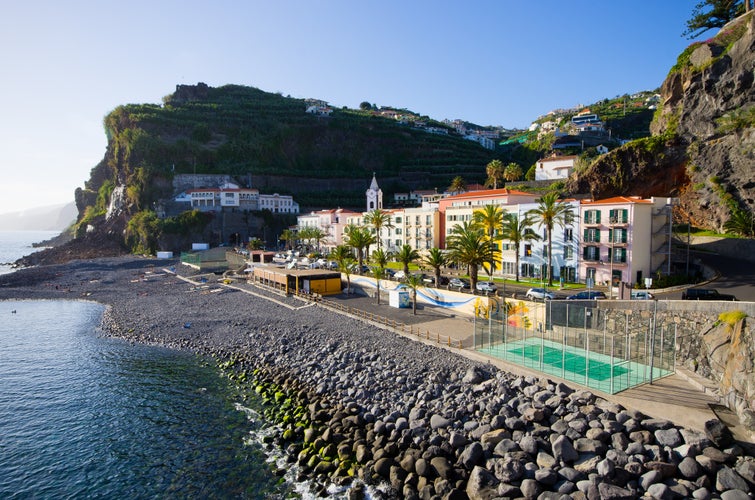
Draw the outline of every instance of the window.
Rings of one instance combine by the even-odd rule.
[[[401,235],[402,233],[402,229],[400,228],[396,228],[395,230],[395,234],[397,235]]]
[[[548,250],[547,246],[544,246],[542,249],[542,256],[545,258],[549,257],[548,256]]]
[[[609,229],[609,242],[616,244],[622,244],[627,243],[627,229],[623,228],[617,228],[613,229]]]
[[[573,237],[573,229],[569,228],[565,228],[567,229],[564,229],[564,241],[572,241]]]
[[[574,258],[574,250],[572,246],[568,245],[564,245],[563,250],[564,258],[565,260],[569,260]]]
[[[586,246],[583,250],[583,257],[585,261],[600,261],[599,247],[593,246]]]
[[[596,228],[585,228],[584,231],[584,236],[583,241],[586,243],[595,243],[600,242],[600,230]]]
[[[431,225],[432,223],[431,217],[430,215],[426,215],[426,225]],[[417,218],[419,224],[419,215]]]
[[[609,261],[612,261],[614,263],[626,263],[627,259],[627,250],[624,248],[609,248],[608,251]]]
[[[584,213],[584,223],[589,224],[599,224],[601,219],[600,214],[601,216],[600,210],[586,210]]]
[[[524,250],[524,254],[527,256],[531,256],[532,254],[532,245],[530,244],[525,244]]]
[[[395,219],[395,223],[402,223],[402,217],[396,217]]]
[[[609,213],[610,222],[614,224],[624,224],[628,223],[628,209],[611,209]]]

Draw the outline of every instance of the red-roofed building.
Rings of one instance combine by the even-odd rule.
[[[644,286],[644,280],[657,272],[667,274],[671,273],[671,237],[672,209],[678,200],[674,198],[656,198],[644,199],[634,196],[621,196],[593,201],[582,201],[580,205],[580,220],[582,227],[581,259],[579,267],[579,275],[597,285],[612,284],[612,295],[616,296],[620,282]]]

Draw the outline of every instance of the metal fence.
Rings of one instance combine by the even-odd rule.
[[[632,321],[629,314],[609,317],[604,310],[591,307],[587,304],[568,301],[548,301],[544,303],[533,303],[507,300],[504,304],[487,314],[475,318],[473,345],[476,350],[522,366],[578,383],[603,392],[613,394],[673,373],[675,366],[676,324],[658,324],[655,315],[651,310],[642,321]]]

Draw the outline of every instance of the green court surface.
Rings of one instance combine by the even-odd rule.
[[[614,358],[607,355],[534,337],[509,343],[502,343],[480,349],[480,352],[532,369],[575,382],[606,393],[615,393],[648,382],[651,378],[658,378],[671,374],[668,370],[653,368],[645,364],[632,361]]]
[[[523,356],[533,362],[540,362],[542,352],[542,363],[560,371],[565,371],[583,376],[587,373],[589,378],[601,381],[607,380],[611,375],[611,364],[591,358],[588,365],[588,359],[583,355],[568,353],[563,349],[559,349],[547,346],[533,345],[528,345],[524,346],[508,348],[508,352],[514,356]],[[613,376],[618,376],[627,373],[628,369],[623,366],[613,366]]]

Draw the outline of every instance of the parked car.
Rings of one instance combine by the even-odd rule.
[[[461,290],[470,288],[470,284],[467,280],[460,278],[451,278],[448,283],[449,289],[457,289]]]
[[[655,298],[653,294],[645,290],[634,290],[632,291],[631,292],[631,300],[651,300]]]
[[[491,281],[478,281],[476,284],[476,290],[489,293],[495,293],[497,290],[496,284]]]
[[[567,300],[590,300],[605,299],[607,298],[604,292],[600,291],[582,291],[567,297]]]
[[[555,298],[554,294],[550,292],[543,288],[531,288],[525,293],[526,297],[530,300],[551,300]]]
[[[399,281],[403,280],[405,277],[405,272],[402,270],[398,270],[393,274],[392,279]]]
[[[691,288],[682,293],[682,300],[707,300],[730,301],[737,301],[736,297],[733,295],[720,293],[715,289]]]

